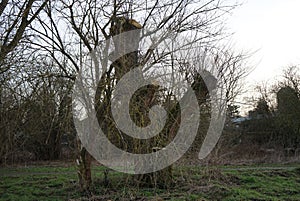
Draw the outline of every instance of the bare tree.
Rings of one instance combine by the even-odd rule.
[[[35,159],[46,160],[57,159],[60,157],[61,143],[61,136],[72,132],[75,137],[71,122],[72,118],[70,108],[70,101],[71,97],[69,96],[72,84],[69,79],[57,76],[53,76],[54,73],[58,74],[62,74],[61,70],[42,58],[33,56],[29,54],[23,54],[17,52],[18,56],[10,60],[9,64],[9,69],[1,74],[0,101],[1,120],[0,121],[1,132],[0,141],[1,145],[0,158],[12,162],[18,162],[18,160]],[[22,156],[19,154],[27,154],[27,156]]]
[[[237,5],[232,5],[225,2],[215,0],[203,1],[185,1],[181,0],[160,2],[155,0],[143,2],[99,1],[90,0],[83,2],[76,0],[62,0],[47,4],[45,14],[38,17],[38,23],[32,24],[31,28],[37,36],[31,43],[40,49],[40,54],[50,55],[63,72],[62,76],[74,79],[77,72],[82,69],[84,55],[92,53],[92,63],[91,68],[95,73],[95,77],[100,78],[100,83],[95,83],[98,87],[96,99],[99,114],[108,114],[110,97],[119,79],[132,68],[133,63],[143,66],[144,73],[149,73],[160,64],[166,64],[167,68],[171,69],[176,66],[178,72],[179,67],[182,63],[177,55],[178,61],[174,63],[175,53],[186,48],[190,48],[191,44],[199,43],[204,46],[213,46],[215,41],[221,40],[222,30],[222,16],[232,10]],[[146,50],[126,54],[110,65],[109,57],[114,53],[110,51],[112,43],[107,41],[114,36],[133,29],[141,29],[140,36],[137,36],[137,44],[150,37],[150,44]],[[241,72],[235,73],[241,58],[230,55],[223,56],[219,55],[214,64],[218,64],[218,68],[225,68],[219,72],[226,78],[228,90],[237,86],[237,82],[240,78]],[[78,162],[79,166],[79,174],[84,188],[88,189],[91,183],[91,157],[83,146],[79,145],[80,155]],[[185,35],[189,35],[188,40],[184,40],[176,49],[168,49],[164,42],[171,37],[174,41]],[[100,115],[97,120],[109,129],[112,125],[104,119],[105,115]],[[191,69],[185,68],[192,73],[188,75],[190,83],[196,82],[197,75]],[[148,103],[142,107],[149,107],[157,101],[151,102],[153,93],[145,96]],[[99,54],[95,56],[96,48],[100,49]],[[114,128],[112,133],[120,134]],[[128,38],[123,38],[125,45]],[[233,94],[228,94],[228,98],[233,97]],[[139,119],[146,119],[141,115]],[[117,44],[113,44],[116,50]],[[105,73],[100,71],[106,69]],[[173,71],[173,76],[177,74]]]
[[[0,3],[0,15],[1,19],[0,28],[0,63],[2,63],[5,58],[10,52],[14,50],[22,39],[24,35],[26,29],[36,18],[46,5],[49,0],[39,1],[41,0],[26,0],[22,1],[6,0],[2,0]],[[8,69],[1,69],[0,74]]]
[[[300,70],[299,66],[289,66],[283,71],[283,75],[284,81],[280,84],[284,86],[289,86],[293,88],[300,99],[300,75],[299,70]]]

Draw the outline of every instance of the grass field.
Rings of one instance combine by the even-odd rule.
[[[0,168],[0,200],[22,201],[31,200],[90,200],[174,200],[242,200],[300,200],[300,165],[274,166],[275,165],[255,166],[247,166],[205,167],[179,167],[175,168],[174,173],[175,183],[173,187],[169,189],[137,188],[132,186],[130,176],[121,173],[110,171],[109,176],[111,183],[111,187],[103,187],[103,173],[104,167],[98,166],[93,167],[93,175],[94,183],[90,195],[84,192],[80,192],[77,182],[76,168],[70,165],[68,166],[45,166],[5,168]]]

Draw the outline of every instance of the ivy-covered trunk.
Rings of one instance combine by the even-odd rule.
[[[115,86],[125,74],[139,66],[138,56],[139,38],[139,29],[141,29],[141,25],[133,19],[128,19],[124,17],[112,17],[112,26],[110,30],[110,36],[113,37],[128,31],[137,30],[132,34],[125,35],[127,38],[113,38],[115,49],[111,54],[116,55],[122,55],[113,61],[107,72],[103,74],[98,85],[95,98],[95,106],[97,113],[97,119],[102,130],[110,141],[116,146],[125,151],[137,154],[146,154],[158,151],[166,146],[170,140],[174,138],[179,128],[180,122],[180,111],[179,102],[176,101],[167,107],[168,117],[165,127],[161,133],[150,139],[144,140],[132,138],[118,129],[111,112],[111,100],[113,91]],[[164,104],[161,99],[162,92],[156,84],[151,84],[141,88],[134,93],[129,106],[131,119],[137,126],[144,127],[151,123],[149,117],[149,111],[152,106],[159,104]],[[173,183],[172,172],[172,165],[162,170],[153,173],[141,174],[133,176],[134,183],[140,186],[167,188]],[[90,169],[91,161],[91,157],[85,149],[81,147],[80,156],[78,162],[80,183],[83,188],[88,189],[91,183],[91,173]],[[199,74],[195,74],[194,81],[192,87],[195,92],[200,104],[205,100],[208,92],[204,82]],[[134,46],[135,51],[123,55],[124,48],[129,46]],[[134,167],[136,171],[140,167]]]

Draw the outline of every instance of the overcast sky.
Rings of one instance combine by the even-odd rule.
[[[229,18],[228,25],[230,32],[233,32],[232,41],[237,50],[242,50],[246,52],[257,52],[251,57],[250,62],[255,68],[250,75],[246,78],[245,87],[247,93],[244,93],[237,101],[242,103],[240,108],[241,114],[246,115],[248,110],[252,108],[246,98],[253,96],[254,86],[263,82],[271,84],[277,80],[280,80],[283,68],[290,65],[300,65],[300,0],[231,0],[234,1],[243,2],[243,5],[234,10],[232,16]]]
[[[291,64],[300,64],[300,0],[244,0],[244,4],[240,7],[233,11],[233,14],[230,19],[228,25],[231,31],[235,33],[232,39],[237,48],[247,51],[254,51],[258,50],[252,58],[252,62],[256,67],[254,71],[248,76],[247,80],[252,83],[258,83],[263,80],[267,80],[271,81],[274,77],[278,78],[284,67]]]

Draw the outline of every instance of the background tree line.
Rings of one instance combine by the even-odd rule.
[[[232,106],[231,117],[229,118],[237,120],[232,124],[236,132],[232,132],[236,134],[231,137],[231,142],[235,141],[235,145],[240,146],[256,147],[255,150],[259,151],[257,147],[263,151],[273,152],[271,154],[284,154],[280,159],[276,159],[278,163],[286,157],[298,157],[300,152],[299,151],[300,133],[299,129],[300,123],[300,96],[299,91],[300,81],[299,66],[289,66],[284,69],[282,74],[280,80],[272,84],[264,83],[255,87],[257,93],[257,97],[253,98],[254,108],[248,112],[246,117],[239,118],[238,113],[238,108]]]

